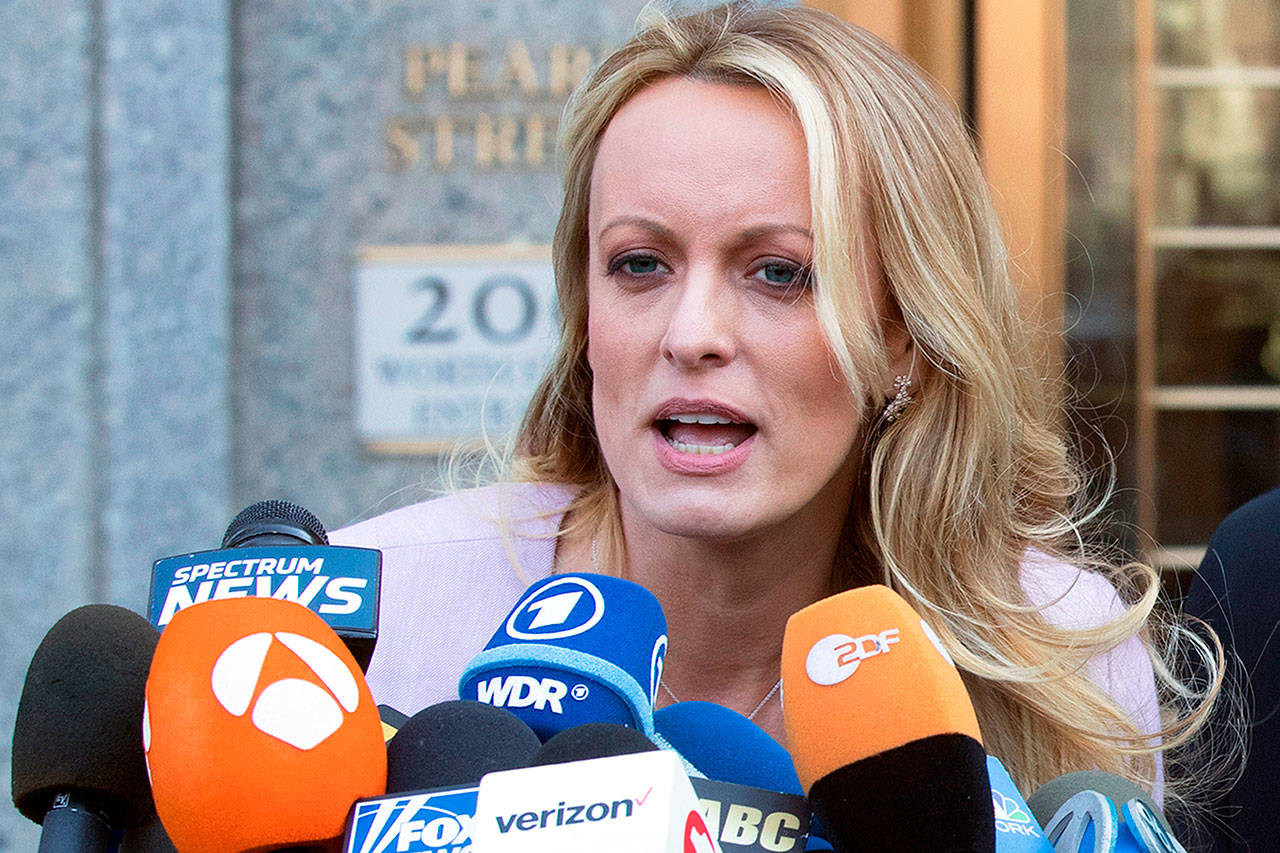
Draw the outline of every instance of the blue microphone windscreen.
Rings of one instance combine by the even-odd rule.
[[[619,578],[592,574],[562,574],[531,585],[482,651],[471,661],[459,681],[459,697],[506,708],[522,719],[544,740],[562,730],[590,722],[611,722],[629,726],[649,735],[653,732],[653,705],[667,645],[666,621],[658,600],[642,586]]]
[[[1000,761],[993,756],[987,755],[987,766],[990,782],[996,829],[996,853],[1054,853],[1054,848],[1044,836],[1043,830],[1025,799]]]
[[[758,725],[735,711],[711,702],[687,701],[673,704],[654,712],[654,730],[694,767],[709,778],[764,789],[803,796],[804,792],[789,753]]]

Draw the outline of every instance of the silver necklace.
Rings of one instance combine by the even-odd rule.
[[[770,690],[745,718],[753,721],[755,717],[780,689],[782,685],[782,678],[780,677]],[[591,554],[593,570],[599,572],[597,535],[593,534],[591,542]],[[681,701],[668,686],[665,682],[660,681],[659,686],[663,689],[675,704]]]
[[[780,689],[782,685],[782,679],[780,678],[765,696],[750,713],[746,715],[746,719],[753,721],[755,717],[759,712]],[[681,702],[678,698],[664,682],[660,682],[660,686],[675,703]]]

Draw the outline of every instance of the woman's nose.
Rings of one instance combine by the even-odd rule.
[[[672,364],[685,369],[721,366],[733,360],[736,354],[737,331],[735,318],[736,303],[728,289],[719,283],[718,276],[709,271],[692,270],[680,287],[679,297],[673,304],[661,345],[663,357]]]

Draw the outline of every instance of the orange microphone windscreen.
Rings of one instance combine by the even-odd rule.
[[[181,609],[161,634],[147,682],[143,737],[157,813],[176,847],[185,853],[262,849],[301,844],[339,845],[348,812],[356,799],[385,793],[386,754],[379,715],[359,667],[337,634],[305,606],[284,600],[248,597],[207,602]]]
[[[785,631],[782,660],[784,722],[789,745],[803,788],[809,793],[814,783],[843,766],[923,738],[941,734],[964,734],[982,742],[976,717],[961,677],[933,631],[901,597],[886,586],[874,585],[855,589],[824,599],[791,615]]]

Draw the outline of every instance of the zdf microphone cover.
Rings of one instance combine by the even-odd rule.
[[[989,776],[976,715],[958,671],[934,632],[902,598],[885,586],[867,586],[831,596],[791,615],[784,634],[782,660],[785,726],[797,771],[826,839],[838,853],[890,850],[990,851],[996,848],[996,830]]]
[[[468,665],[459,682],[459,697],[509,709],[524,721],[544,740],[560,731],[586,722],[611,722],[633,727],[648,735],[653,735],[653,708],[667,646],[666,619],[656,598],[642,586],[624,579],[588,573],[559,574],[530,586],[481,652]]]
[[[885,586],[872,584],[823,599],[791,615],[786,627],[782,659],[785,725],[797,772],[806,792],[818,780],[844,765],[920,739],[941,734],[964,734],[981,743],[979,724],[960,675],[934,632],[901,596]]]
[[[357,664],[336,633],[315,614],[298,603],[266,598],[242,598],[201,603],[178,611],[161,636],[147,681],[143,736],[157,811],[177,849],[193,853],[337,842],[353,800],[385,791],[386,755],[379,714]]]

